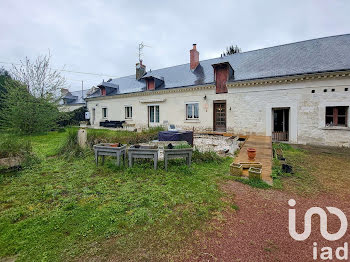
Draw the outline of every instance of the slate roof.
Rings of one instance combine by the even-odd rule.
[[[66,100],[66,104],[68,105],[81,104],[85,104],[85,100],[84,100],[87,96],[87,94],[89,90],[85,90],[81,91],[75,91],[69,92],[61,99]]]
[[[151,76],[160,79],[164,79],[164,83],[159,89],[164,89],[185,87],[206,84],[214,83],[214,75],[213,64],[228,62],[234,70],[234,78],[229,81],[240,81],[305,74],[346,70],[350,70],[350,34],[314,39],[261,49],[260,49],[212,59],[200,61],[200,63],[194,71],[191,71],[189,63],[147,72],[144,78]],[[146,89],[145,79],[137,80],[134,75],[113,79],[109,82],[119,86],[119,89],[112,92],[108,95],[114,95],[145,91]],[[91,97],[100,95],[96,92]]]

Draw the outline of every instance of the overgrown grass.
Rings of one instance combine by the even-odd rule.
[[[350,194],[350,149],[346,148],[328,147],[308,146],[279,144],[274,144],[274,147],[279,147],[283,149],[284,155],[288,164],[293,167],[293,173],[289,174],[283,173],[280,164],[278,160],[274,160],[273,166],[274,188],[282,189],[305,196],[311,196],[323,193],[328,193],[337,194],[343,196]]]
[[[158,132],[164,129],[161,127],[154,127],[141,132],[119,131],[115,131],[100,129],[88,129],[88,144],[91,146],[95,144],[102,143],[115,143],[130,144],[128,145],[146,142],[157,139],[158,137]]]
[[[107,158],[105,165],[96,167],[92,153],[87,153],[84,157],[67,159],[59,156],[54,156],[60,146],[65,143],[65,139],[72,135],[69,131],[63,133],[53,132],[46,135],[29,137],[33,145],[33,151],[40,155],[43,161],[35,165],[30,169],[23,170],[10,177],[5,177],[0,183],[0,257],[9,257],[16,256],[17,261],[65,261],[95,257],[98,261],[111,256],[117,260],[141,260],[160,261],[169,260],[169,256],[177,252],[185,241],[191,234],[225,205],[222,200],[223,194],[217,185],[228,175],[231,158],[219,159],[210,154],[194,157],[195,161],[189,169],[183,160],[177,160],[172,162],[167,173],[163,168],[163,163],[159,163],[159,169],[155,171],[150,161],[138,161],[133,168],[116,167],[114,158]],[[128,137],[126,132],[111,134],[102,130],[117,142],[127,143],[121,139]],[[67,138],[66,143],[71,143],[74,138]],[[130,137],[137,134],[129,133]]]

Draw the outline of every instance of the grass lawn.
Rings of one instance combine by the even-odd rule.
[[[161,162],[157,171],[152,170],[153,164],[146,161],[138,162],[132,169],[115,167],[113,159],[107,160],[104,166],[96,167],[92,151],[79,158],[67,158],[55,155],[59,146],[63,143],[67,133],[52,132],[45,135],[26,137],[32,141],[33,150],[42,161],[18,172],[0,174],[0,259],[14,257],[19,261],[57,261],[84,260],[88,257],[94,257],[99,260],[114,255],[116,260],[125,261],[126,259],[160,261],[166,260],[175,255],[191,234],[223,207],[233,204],[223,202],[223,194],[217,185],[228,177],[231,158],[227,158],[220,162],[209,162],[195,163],[189,168],[180,160],[173,161],[169,166],[169,171],[165,172]],[[127,137],[128,133],[122,132],[119,137]],[[109,131],[118,138],[117,132]]]
[[[284,144],[282,146],[284,154],[289,164],[293,166],[294,174],[282,174],[280,181],[277,181],[277,184],[286,191],[312,197],[324,193],[330,193],[335,194],[341,197],[348,197],[350,194],[350,148],[325,147],[296,145],[288,145]],[[280,171],[275,164],[274,170]]]

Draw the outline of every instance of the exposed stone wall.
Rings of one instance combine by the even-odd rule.
[[[180,89],[172,92],[147,95],[96,99],[88,101],[88,108],[90,112],[94,107],[96,111],[96,117],[95,126],[102,120],[102,107],[108,107],[108,120],[124,120],[128,123],[133,124],[138,128],[148,127],[148,105],[159,105],[160,111],[160,123],[150,123],[150,126],[159,125],[168,122],[184,129],[191,129],[207,131],[213,131],[213,100],[226,100],[227,112],[227,131],[237,134],[246,134],[271,135],[273,118],[272,113],[272,108],[290,108],[289,125],[290,142],[294,143],[326,145],[350,146],[350,128],[344,128],[330,129],[325,127],[325,106],[350,106],[350,91],[343,90],[350,87],[350,79],[346,78],[334,79],[314,80],[283,84],[277,84],[243,87],[228,87],[228,94],[216,94],[214,86],[204,89],[194,89],[183,93]],[[186,103],[199,102],[199,120],[186,120]],[[125,118],[125,106],[133,106],[133,116],[131,120]],[[348,117],[348,126],[350,126],[350,117]],[[324,92],[325,88],[329,92]]]

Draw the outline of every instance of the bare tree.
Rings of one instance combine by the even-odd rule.
[[[26,86],[28,91],[34,96],[38,98],[42,98],[52,100],[57,99],[58,91],[66,85],[66,79],[61,75],[59,70],[53,69],[50,66],[50,62],[51,56],[49,51],[49,55],[44,55],[38,56],[33,63],[27,56],[24,61],[20,60],[20,66],[13,65],[11,74],[15,80],[17,80],[22,83]]]

